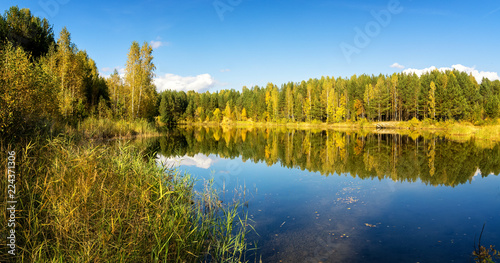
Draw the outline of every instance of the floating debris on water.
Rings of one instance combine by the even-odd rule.
[[[337,198],[337,202],[338,202],[346,204],[351,204],[356,203],[360,200],[354,197],[346,197],[344,198]]]

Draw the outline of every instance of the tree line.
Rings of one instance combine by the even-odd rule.
[[[390,75],[354,75],[349,78],[322,77],[318,79],[310,79],[299,83],[289,82],[280,86],[270,83],[263,87],[255,86],[251,88],[243,87],[241,92],[233,89],[202,93],[167,90],[161,93],[160,115],[164,122],[176,122],[181,120],[198,122],[203,121],[244,121],[249,120],[265,122],[316,122],[335,123],[349,120],[354,121],[364,118],[370,121],[405,121],[416,118],[421,120],[425,118],[436,120],[464,120],[474,122],[486,119],[493,119],[500,116],[500,80],[491,81],[485,78],[479,84],[473,76],[456,70],[442,71],[435,70],[419,76],[415,74],[397,73]]]
[[[140,118],[152,120],[158,115],[163,123],[174,124],[180,121],[247,121],[335,123],[365,118],[371,121],[409,120],[413,118],[421,119],[478,121],[500,117],[500,81],[484,79],[479,84],[473,76],[459,71],[432,71],[419,76],[415,74],[395,73],[391,75],[355,75],[349,78],[324,77],[295,83],[289,82],[280,86],[270,83],[263,87],[255,86],[248,89],[245,85],[240,92],[233,89],[202,93],[166,90],[158,94],[153,83],[155,66],[153,62],[152,47],[146,42],[141,45],[134,41],[130,46],[123,78],[116,69],[107,79],[100,74],[95,62],[85,50],[81,50],[71,40],[71,33],[64,26],[56,40],[52,27],[46,19],[33,16],[29,9],[20,9],[14,5],[0,17],[0,133],[15,134],[20,131],[28,130],[34,126],[53,121],[74,124],[90,116],[102,118],[134,120]]]
[[[129,50],[124,79],[120,77],[116,69],[110,77],[106,78],[100,75],[95,62],[85,50],[79,49],[71,40],[71,33],[64,27],[56,40],[52,27],[46,19],[33,16],[29,9],[20,9],[14,5],[0,17],[0,133],[11,134],[25,130],[44,121],[55,121],[73,124],[90,116],[97,116],[103,118],[124,118],[131,119],[144,118],[152,120],[158,113],[158,95],[152,82],[154,75],[155,65],[153,64],[152,47],[146,42],[141,46],[134,41]]]

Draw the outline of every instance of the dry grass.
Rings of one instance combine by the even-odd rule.
[[[87,118],[78,124],[76,131],[77,134],[83,134],[84,137],[89,138],[99,139],[108,138],[128,138],[136,136],[154,135],[158,135],[159,133],[153,123],[150,123],[143,119],[139,119],[134,121],[118,120],[101,119],[91,118]]]

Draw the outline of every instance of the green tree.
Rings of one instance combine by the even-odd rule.
[[[85,55],[81,53],[78,55],[78,50],[75,44],[71,42],[71,35],[65,26],[61,31],[57,42],[56,63],[51,65],[59,86],[58,93],[59,110],[62,116],[67,120],[74,120],[78,113],[81,115],[87,100],[86,94],[87,88],[85,81]]]
[[[373,120],[376,115],[376,105],[374,101],[375,95],[375,89],[373,85],[371,84],[367,84],[365,89],[364,98],[364,103],[366,106],[366,110],[368,119]]]
[[[30,62],[30,55],[25,52],[21,47],[15,47],[10,42],[0,50],[0,134],[10,134],[24,132],[24,128],[28,128],[30,123],[48,117],[52,116],[51,105],[55,98],[53,91],[50,86],[43,83],[43,79],[47,77],[39,67]]]
[[[124,113],[125,101],[125,92],[123,82],[116,68],[113,73],[106,80],[110,95],[110,98],[114,115],[118,117],[123,117]]]
[[[49,50],[49,48],[55,44],[53,31],[52,27],[45,18],[36,17],[31,14],[30,10],[26,8],[20,9],[15,5],[5,12],[5,14],[0,19],[0,42],[7,41],[11,43],[15,47],[22,47],[26,52],[30,54],[32,59],[36,59],[46,54]]]
[[[436,114],[436,108],[435,93],[436,87],[434,82],[432,81],[430,85],[429,96],[429,115],[434,121]]]

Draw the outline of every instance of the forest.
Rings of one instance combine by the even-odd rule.
[[[85,50],[81,50],[71,40],[71,33],[64,27],[56,40],[52,27],[46,19],[33,16],[29,9],[20,9],[14,5],[0,19],[0,110],[0,134],[15,134],[26,132],[38,126],[49,125],[54,122],[74,124],[88,117],[135,120],[136,119],[146,119],[152,121],[157,114],[158,97],[155,87],[152,83],[155,67],[153,63],[152,48],[146,41],[141,47],[135,40],[130,47],[124,77],[119,77],[117,70],[106,79],[99,72],[95,62]]]
[[[233,89],[202,93],[177,91],[165,91],[160,94],[161,100],[159,111],[162,121],[167,122],[187,121],[191,122],[214,121],[245,121],[250,120],[264,122],[313,122],[336,123],[349,120],[354,121],[364,118],[370,121],[407,121],[413,118],[439,120],[462,120],[474,122],[486,119],[494,119],[499,116],[500,88],[500,80],[491,81],[485,78],[479,84],[473,76],[456,70],[443,72],[436,70],[419,76],[415,74],[395,73],[389,76],[381,75],[354,75],[349,78],[321,77],[321,79],[310,79],[299,83],[289,82],[280,86],[270,83],[263,87],[255,86],[251,88],[243,87],[241,92]]]
[[[289,82],[278,86],[270,82],[264,87],[255,86],[250,88],[243,86],[241,92],[233,89],[202,93],[168,90],[158,93],[153,82],[155,66],[153,62],[153,48],[145,41],[142,46],[135,40],[130,46],[123,77],[116,70],[108,77],[104,77],[99,73],[96,63],[85,51],[80,49],[71,40],[71,33],[64,27],[56,40],[53,28],[46,19],[33,16],[29,10],[12,7],[0,18],[0,105],[0,133],[11,134],[55,121],[74,124],[88,117],[134,120],[141,119],[175,125],[178,121],[197,122],[226,122],[237,121],[334,123],[358,120],[364,118],[370,121],[406,121],[411,119],[454,120],[465,120],[473,123],[500,117],[500,80],[491,81],[485,78],[479,82],[473,76],[456,70],[443,72],[435,70],[419,76],[415,74],[395,73],[391,75],[354,75],[349,78],[328,76],[295,83]]]
[[[247,232],[246,220],[237,216],[239,212],[237,205],[214,206],[219,198],[208,188],[199,194],[193,190],[194,180],[188,173],[178,177],[178,172],[159,166],[151,155],[130,142],[130,138],[142,135],[159,135],[153,123],[158,107],[158,95],[152,81],[155,69],[151,44],[134,42],[130,46],[123,78],[116,71],[107,79],[100,74],[95,62],[86,51],[78,48],[72,41],[70,32],[64,26],[56,39],[52,27],[46,19],[33,16],[29,9],[11,7],[0,19],[0,166],[5,176],[0,182],[0,202],[11,210],[0,216],[4,226],[0,230],[0,236],[5,237],[0,254],[0,262],[196,262],[208,257],[214,262],[242,262],[247,244],[243,238]],[[102,138],[128,138],[116,144],[102,142]],[[96,137],[95,133],[107,135]]]

